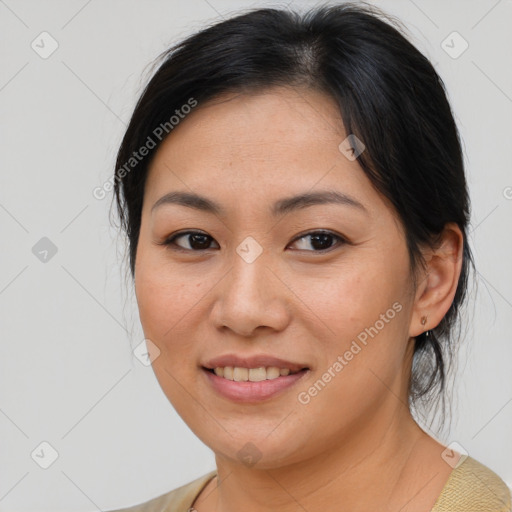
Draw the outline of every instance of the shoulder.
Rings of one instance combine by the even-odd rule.
[[[159,496],[148,501],[128,508],[109,511],[110,512],[187,512],[195,499],[200,492],[212,478],[217,474],[215,470],[192,481],[165,494]]]
[[[453,470],[431,512],[511,512],[511,492],[503,480],[489,468],[478,461],[468,456],[460,465]]]

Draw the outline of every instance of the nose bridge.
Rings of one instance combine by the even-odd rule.
[[[232,260],[232,269],[230,283],[230,292],[233,291],[235,295],[240,295],[239,299],[244,298],[252,303],[252,307],[255,307],[268,296],[270,291],[269,274],[267,267],[269,263],[269,250],[264,251],[263,246],[256,241],[253,237],[246,237],[236,248]]]
[[[287,310],[285,306],[286,297],[279,291],[279,287],[269,268],[271,266],[270,255],[255,239],[247,237],[236,248],[231,261],[231,268],[218,295],[214,311],[214,320],[217,326],[226,326],[242,335],[248,335],[259,326],[266,326],[281,330],[287,321]]]

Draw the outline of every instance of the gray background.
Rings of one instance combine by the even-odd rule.
[[[0,228],[3,240],[0,255],[0,511],[79,511],[106,510],[141,502],[187,482],[214,468],[213,454],[187,428],[169,404],[150,369],[139,362],[131,352],[143,339],[131,286],[125,281],[123,240],[109,220],[110,197],[97,201],[91,192],[112,175],[115,153],[139,92],[148,77],[150,62],[171,43],[241,8],[286,3],[216,0],[160,1],[94,0],[42,1],[0,0],[0,168]],[[445,443],[456,442],[512,485],[512,339],[509,328],[512,317],[511,223],[512,207],[511,139],[512,81],[510,58],[512,47],[512,1],[463,1],[389,0],[375,3],[401,19],[410,30],[414,44],[430,58],[446,84],[463,140],[473,206],[471,240],[478,270],[477,281],[466,315],[472,322],[460,352],[451,427],[440,440]],[[59,455],[47,470],[39,466],[51,462],[51,450],[40,442],[48,442]],[[59,46],[47,59],[37,53],[51,50],[52,38]],[[464,42],[451,32],[457,31],[470,46],[455,59]],[[295,0],[292,6],[301,9],[317,3]],[[53,253],[45,236],[58,251]]]

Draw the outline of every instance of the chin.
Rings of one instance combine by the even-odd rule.
[[[266,428],[264,435],[256,429],[253,436],[249,426],[244,433],[230,435],[223,430],[218,433],[218,437],[213,437],[211,429],[207,432],[194,432],[214,453],[217,458],[227,459],[233,463],[250,468],[266,470],[278,468],[299,462],[307,456],[305,449],[306,442],[302,443],[297,442],[298,432],[282,432],[280,436],[275,433],[268,435]]]

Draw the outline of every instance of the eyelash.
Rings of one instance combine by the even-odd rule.
[[[333,238],[339,242],[326,249],[316,250],[301,250],[306,252],[321,253],[326,253],[334,249],[338,246],[350,243],[344,237],[328,230],[318,230],[312,231],[300,235],[290,242],[293,243],[306,237],[317,235],[328,235]],[[175,244],[176,239],[190,235],[203,235],[212,240],[215,240],[205,233],[198,231],[186,231],[177,233],[168,238],[163,242],[158,245],[168,246],[167,247],[172,250],[183,252],[201,252],[211,250],[209,249],[198,250],[190,249],[186,249]]]

